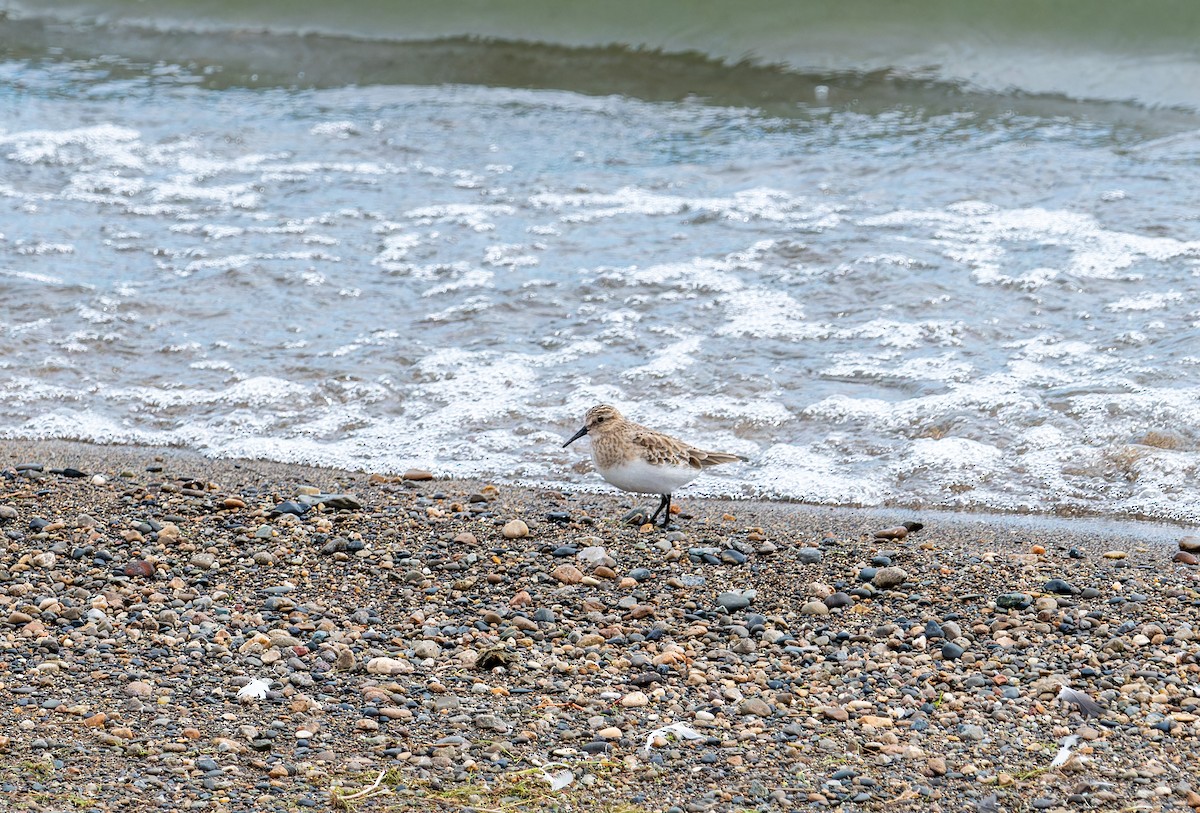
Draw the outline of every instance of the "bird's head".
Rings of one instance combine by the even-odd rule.
[[[583,427],[562,445],[565,447],[581,437],[590,434],[601,434],[617,426],[624,418],[614,406],[603,404],[591,408],[585,415]]]

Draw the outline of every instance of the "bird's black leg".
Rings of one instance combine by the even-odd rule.
[[[661,502],[649,520],[650,524],[654,524],[660,513],[663,513],[663,520],[660,526],[665,529],[668,525],[670,517],[671,494],[664,494],[661,498]]]

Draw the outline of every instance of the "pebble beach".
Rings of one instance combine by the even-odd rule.
[[[1157,537],[1060,523],[1037,527],[990,517],[920,515],[677,497],[671,531],[622,521],[637,504],[629,494],[537,490],[500,483],[442,480],[420,471],[394,476],[252,461],[213,460],[181,450],[6,440],[0,450],[0,788],[8,810],[563,810],[617,813],[772,810],[1183,810],[1200,804],[1193,767],[1200,721],[1197,567],[1189,531],[1159,528]],[[1054,699],[1062,684],[1087,693],[1104,709],[1093,719]]]

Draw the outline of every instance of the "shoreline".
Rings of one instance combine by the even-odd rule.
[[[411,480],[291,464],[207,458],[193,451],[58,442],[0,442],[0,748],[0,784],[14,809],[365,810],[567,810],[601,813],[713,813],[829,808],[957,811],[996,795],[1002,809],[1185,809],[1199,803],[1187,754],[1200,740],[1200,569],[1171,559],[1184,528],[1149,536],[1067,521],[1035,526],[985,517],[680,498],[674,531],[652,531],[619,523],[635,501],[630,495],[556,491],[470,481]],[[1102,717],[1087,719],[1054,699],[1063,682],[1101,703]],[[925,526],[903,538],[877,539],[876,532],[915,519]],[[1061,741],[1080,735],[1065,766],[1049,766]],[[253,680],[267,680],[262,699],[238,699]]]
[[[1173,547],[1178,538],[1198,531],[1195,525],[1182,521],[1090,515],[1064,516],[1047,513],[1009,513],[979,510],[956,511],[939,508],[928,509],[898,506],[850,506],[814,504],[788,500],[700,496],[693,497],[685,490],[676,496],[676,505],[702,503],[762,515],[769,521],[784,521],[789,513],[816,516],[839,513],[866,522],[898,522],[910,517],[927,517],[938,522],[966,527],[995,526],[1028,533],[1105,534]],[[371,476],[372,470],[257,459],[208,456],[196,449],[49,439],[33,440],[0,438],[0,466],[12,465],[26,458],[49,461],[59,467],[93,463],[92,468],[115,468],[115,461],[131,467],[147,459],[170,458],[176,466],[212,473],[234,472],[243,473],[259,472],[262,476],[298,482],[308,476],[314,483],[323,479],[350,481]],[[563,492],[634,507],[637,497],[621,493],[590,472],[569,488],[534,482],[434,476],[432,481],[453,489],[479,488],[489,483],[530,493]]]

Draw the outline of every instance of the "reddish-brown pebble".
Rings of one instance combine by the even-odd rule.
[[[147,577],[153,575],[155,571],[154,565],[144,560],[133,560],[125,565],[122,572],[127,576],[136,577]]]

